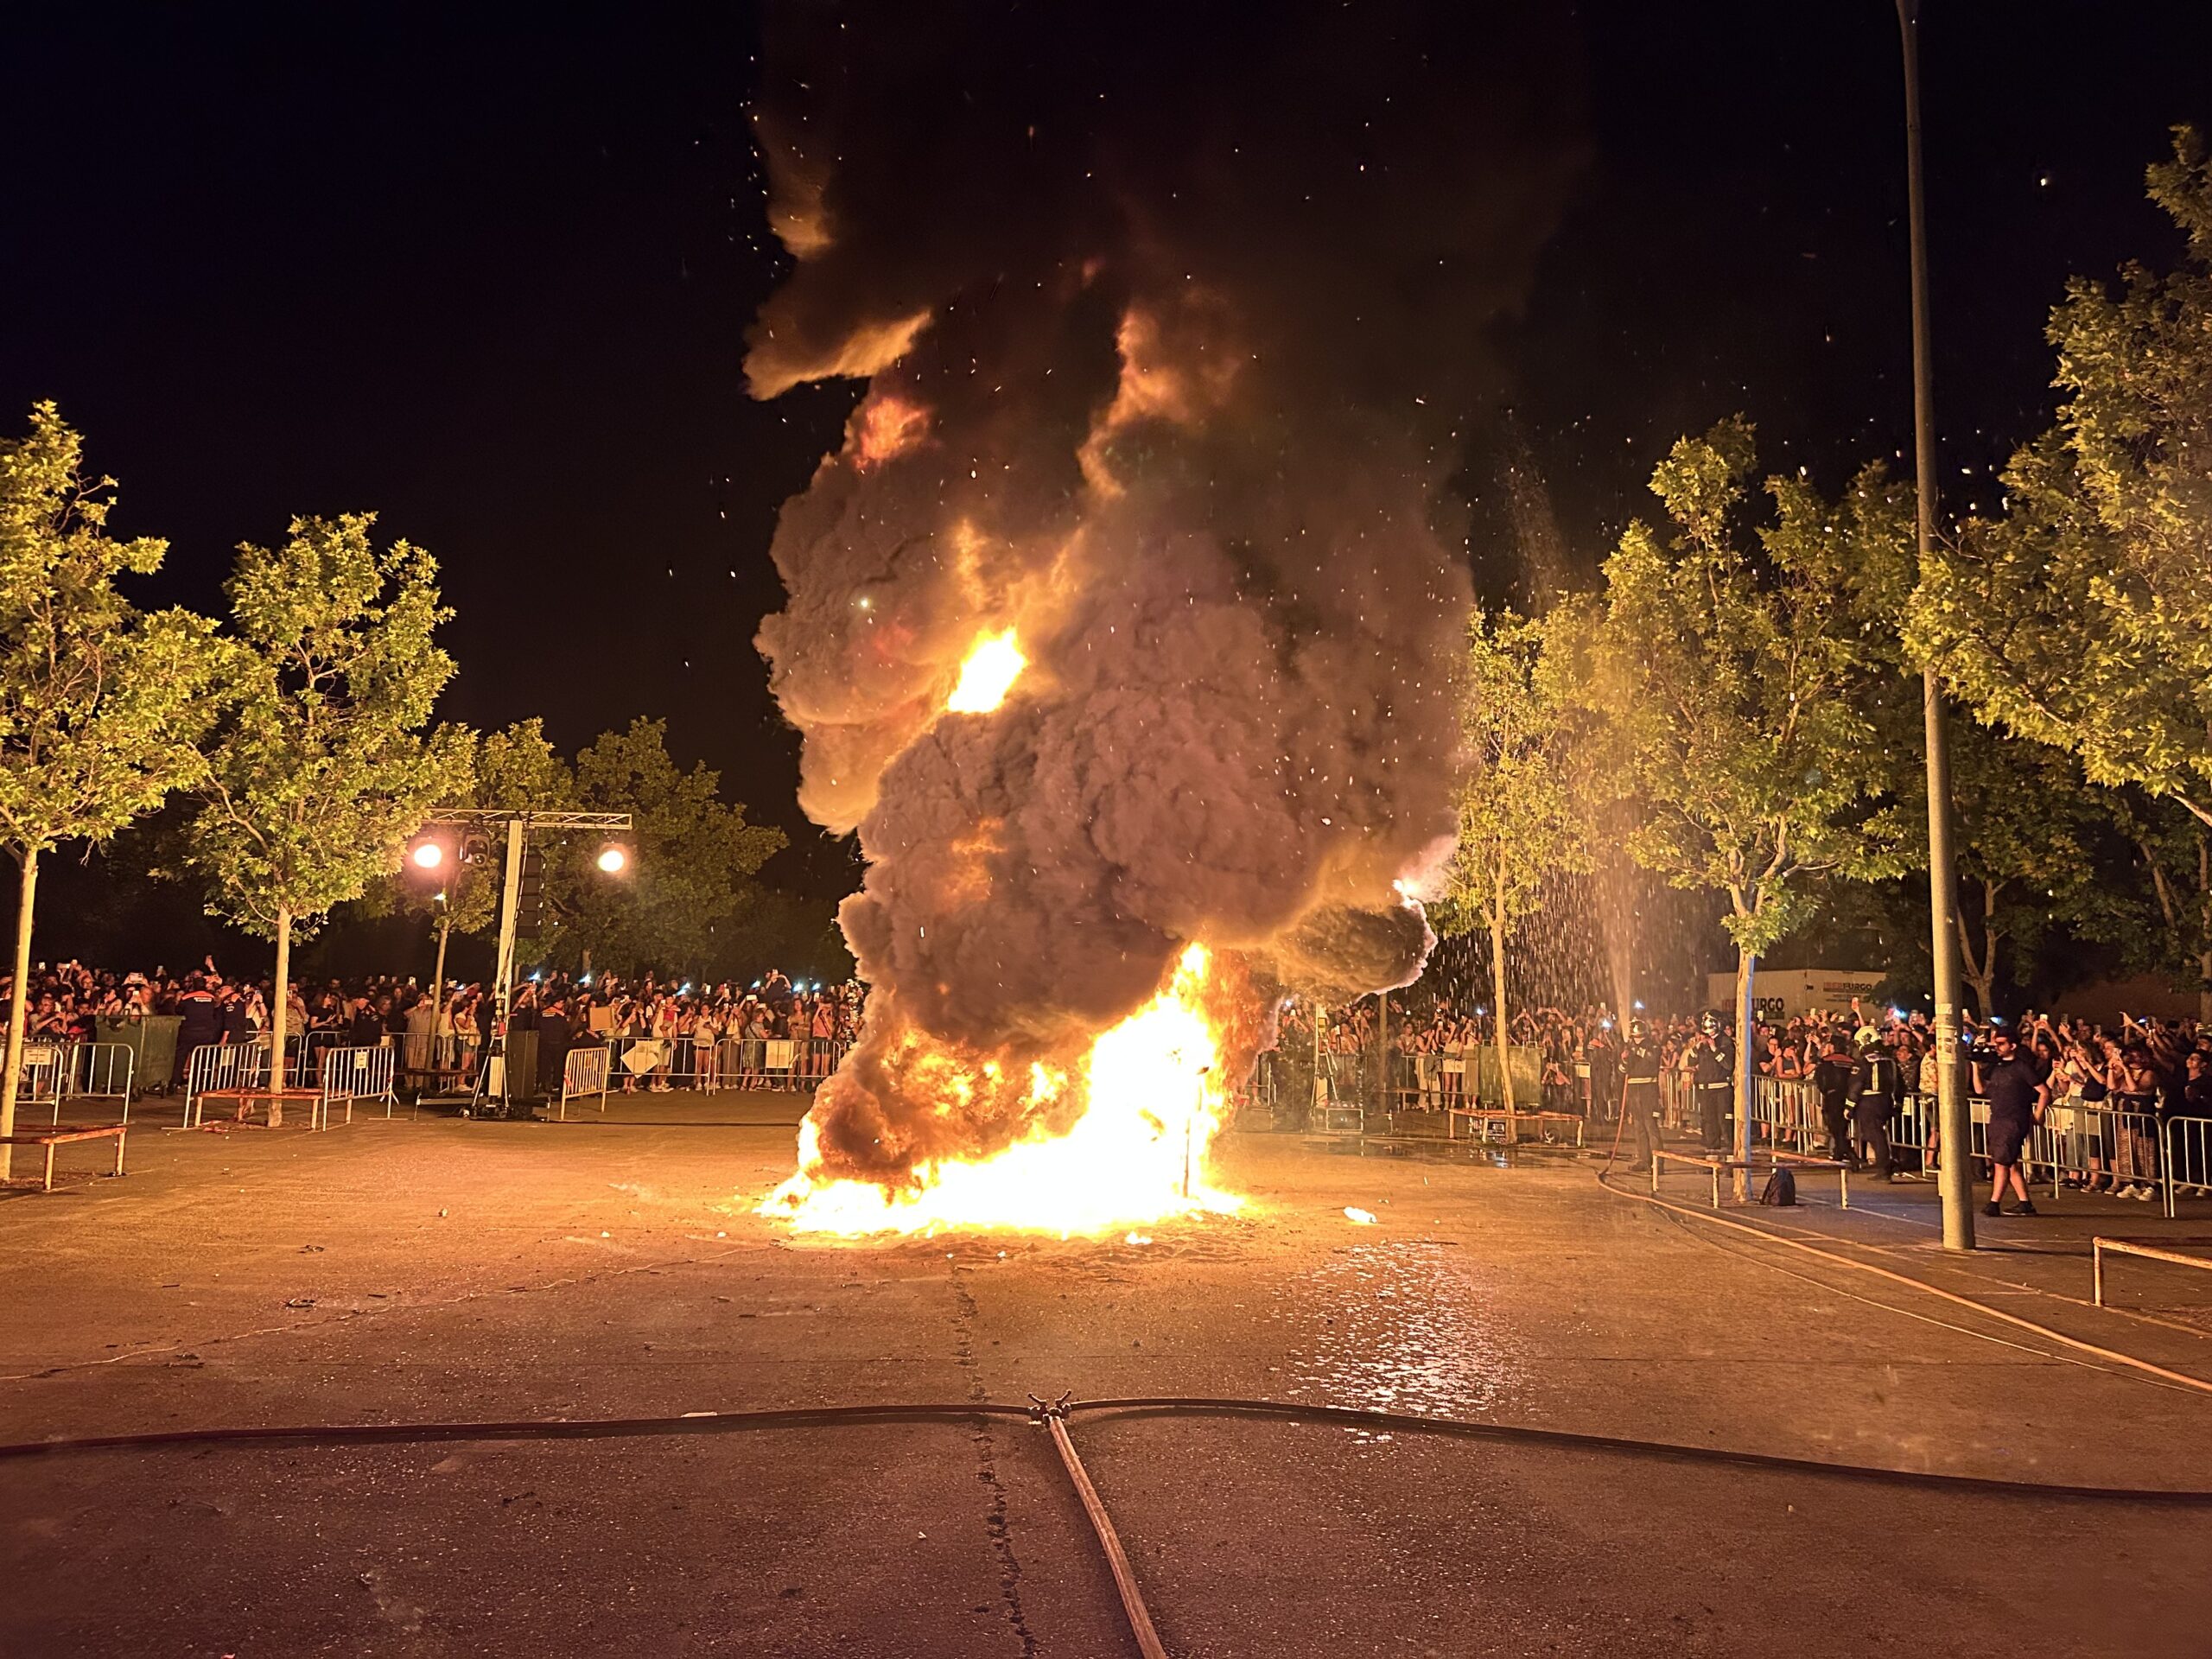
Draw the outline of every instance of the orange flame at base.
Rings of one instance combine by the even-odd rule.
[[[895,1189],[854,1179],[818,1180],[815,1126],[810,1118],[800,1129],[800,1169],[759,1205],[759,1213],[785,1221],[797,1230],[850,1236],[994,1228],[1062,1235],[1094,1234],[1189,1214],[1234,1212],[1243,1199],[1207,1185],[1205,1156],[1227,1117],[1219,1030],[1203,1002],[1211,961],[1204,945],[1187,947],[1168,985],[1149,1004],[1096,1039],[1085,1062],[1085,1110],[1067,1133],[1023,1140],[986,1159],[942,1162],[922,1168],[916,1186]]]

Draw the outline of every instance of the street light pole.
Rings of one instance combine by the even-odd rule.
[[[493,1051],[487,1042],[478,1075],[480,1101],[496,1094],[504,1109],[517,1096],[505,1058],[512,1052],[508,1042],[518,938],[518,912],[529,835],[534,830],[590,830],[629,834],[634,824],[631,813],[470,808],[437,808],[424,817],[423,826],[486,834],[499,830],[504,842],[499,932],[492,990],[501,1083],[496,1092],[487,1086]],[[627,860],[608,863],[602,859],[601,868],[613,874]],[[442,978],[445,934],[442,929],[439,972]],[[527,1096],[530,1080],[524,1079],[524,1095]]]
[[[1968,1101],[1962,1088],[1958,1052],[1961,982],[1957,931],[1957,883],[1951,835],[1951,797],[1945,714],[1938,680],[1932,668],[1923,670],[1929,875],[1942,1241],[1945,1249],[1965,1251],[1974,1248]],[[1907,148],[1916,452],[1916,525],[1919,561],[1923,571],[1932,558],[1937,495],[1937,469],[1933,413],[1917,37],[1919,0],[1896,0],[1902,42]]]

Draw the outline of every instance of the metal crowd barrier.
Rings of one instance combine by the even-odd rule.
[[[559,1119],[565,1121],[566,1107],[570,1100],[597,1093],[601,1112],[605,1113],[613,1051],[607,1046],[595,1045],[569,1049],[564,1058],[562,1090],[559,1103]]]
[[[1661,1122],[1666,1129],[1679,1133],[1701,1133],[1702,1124],[1695,1099],[1694,1090],[1687,1077],[1671,1067],[1662,1071],[1659,1081],[1662,1104]]]
[[[2050,1105],[2042,1122],[2032,1126],[2022,1157],[2032,1180],[2047,1180],[2055,1195],[2069,1179],[2106,1179],[2153,1186],[2163,1193],[2171,1217],[2176,1186],[2212,1185],[2212,1147],[2206,1143],[2212,1120],[2171,1120],[2164,1132],[2154,1114],[2117,1110],[2074,1098]],[[1889,1128],[1891,1148],[1917,1154],[1925,1167],[1936,1117],[1935,1096],[1916,1093],[1904,1097]],[[1970,1098],[1969,1157],[1986,1164],[1989,1106],[1986,1098]],[[2207,1130],[2172,1132],[2171,1124],[2193,1122],[2206,1124]],[[2199,1179],[2172,1173],[2178,1168],[2197,1170]]]
[[[121,1121],[127,1124],[132,1092],[134,1056],[129,1045],[118,1043],[28,1043],[23,1046],[18,1096],[19,1106],[27,1109],[42,1105],[49,1108],[50,1123],[58,1128],[63,1103],[79,1099],[113,1099],[120,1103]]]
[[[2177,1115],[2166,1120],[2162,1135],[2164,1213],[2170,1218],[2176,1217],[2177,1192],[2188,1188],[2195,1197],[2212,1193],[2212,1118]]]
[[[708,1090],[723,1088],[804,1089],[819,1084],[836,1069],[850,1044],[837,1039],[810,1038],[772,1039],[724,1037],[709,1045],[685,1037],[664,1038],[609,1036],[605,1040],[612,1069],[630,1083]]]
[[[332,1108],[342,1103],[349,1124],[354,1103],[383,1101],[389,1118],[396,1104],[395,1069],[398,1052],[387,1044],[375,1046],[325,1047],[321,1054],[319,1075],[320,1095],[319,1108],[323,1128],[327,1128]]]
[[[128,1042],[96,1042],[74,1044],[70,1050],[62,1085],[67,1096],[73,1099],[111,1099],[119,1102],[122,1123],[128,1123],[135,1078],[136,1051]]]
[[[1271,1128],[1277,1096],[1277,1081],[1275,1074],[1276,1052],[1270,1051],[1257,1056],[1250,1076],[1235,1095],[1231,1103],[1230,1122],[1237,1122],[1247,1110],[1267,1116]]]
[[[26,1042],[22,1049],[18,1085],[18,1106],[25,1110],[41,1105],[51,1106],[53,1123],[58,1126],[61,1097],[67,1068],[67,1052],[65,1045],[49,1042]]]
[[[1827,1134],[1816,1086],[1806,1080],[1761,1077],[1755,1077],[1751,1122],[1769,1146],[1789,1145],[1796,1153],[1808,1155],[1822,1147]]]
[[[204,1045],[193,1049],[187,1065],[184,1100],[184,1127],[195,1128],[200,1121],[200,1096],[210,1090],[267,1087],[269,1082],[270,1050],[264,1045],[250,1043],[233,1045]]]

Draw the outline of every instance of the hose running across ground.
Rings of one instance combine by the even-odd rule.
[[[1077,1454],[1066,1422],[1076,1413],[1116,1413],[1128,1416],[1213,1415],[1309,1422],[1345,1428],[1526,1444],[1597,1453],[1728,1465],[1954,1491],[2192,1508],[2212,1507],[2212,1491],[2080,1485],[1900,1469],[1532,1427],[1281,1401],[1211,1396],[1148,1396],[1073,1401],[1065,1395],[1056,1403],[911,1402],[687,1414],[656,1417],[226,1427],[0,1443],[0,1462],[117,1451],[254,1446],[346,1446],[505,1440],[563,1440],[699,1435],[932,1421],[1021,1418],[1046,1427],[1096,1536],[1141,1659],[1167,1657],[1105,1506]],[[2162,1382],[2212,1395],[2212,1382],[2079,1339],[1924,1281],[1762,1229],[1614,1186],[1602,1169],[1596,1179],[1608,1192],[1727,1229],[1920,1290],[2091,1356],[2133,1368]]]

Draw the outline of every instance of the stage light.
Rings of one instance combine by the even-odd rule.
[[[600,870],[609,874],[620,874],[627,867],[628,855],[626,849],[618,843],[608,843],[597,855],[596,862]]]
[[[411,861],[417,868],[427,871],[438,868],[445,861],[446,850],[442,844],[435,841],[423,841],[416,845],[410,855]]]

